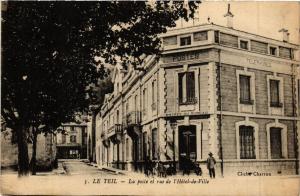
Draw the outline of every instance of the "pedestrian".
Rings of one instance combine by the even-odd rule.
[[[209,156],[207,160],[207,168],[209,171],[210,178],[215,178],[215,166],[216,162],[215,158],[214,158],[212,153],[211,152],[208,154]]]

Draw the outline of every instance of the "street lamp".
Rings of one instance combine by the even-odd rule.
[[[175,175],[176,173],[176,167],[175,152],[175,132],[177,125],[177,124],[176,120],[172,120],[171,119],[170,124],[172,130],[173,138],[173,166],[174,170],[173,171]]]

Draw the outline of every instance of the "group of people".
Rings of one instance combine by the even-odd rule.
[[[176,173],[176,169],[174,165],[170,164],[164,165],[161,161],[157,162],[155,162],[151,161],[149,157],[146,157],[145,161],[145,165],[144,171],[146,176],[153,176],[156,174],[160,177],[165,177],[168,175],[175,175]],[[192,170],[193,171],[194,171],[196,175],[201,176],[202,174],[202,170],[199,164],[200,163],[195,163],[193,162],[189,159],[185,157],[182,158],[182,163],[183,175],[187,174],[188,176]],[[207,168],[209,172],[210,178],[215,178],[215,169],[216,161],[211,152],[208,154],[209,156],[206,162]]]

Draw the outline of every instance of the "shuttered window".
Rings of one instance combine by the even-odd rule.
[[[177,45],[177,36],[169,36],[171,37],[167,37],[163,38],[163,45],[167,46],[172,45]]]
[[[284,47],[279,47],[279,56],[285,58],[292,58],[292,49]]]
[[[196,102],[195,93],[195,77],[194,72],[187,72],[183,73],[179,73],[179,94],[179,103],[182,104],[193,104]]]
[[[203,32],[198,32],[194,33],[194,41],[203,41],[208,39],[207,32],[208,31],[201,31]]]
[[[252,51],[266,54],[268,53],[268,44],[263,42],[253,41],[252,39],[251,44],[251,49]]]
[[[239,76],[240,88],[240,103],[245,104],[250,104],[252,103],[251,98],[250,81],[250,76],[241,75]]]
[[[277,80],[270,80],[270,106],[274,107],[278,107],[282,104],[280,104],[279,93],[279,82],[281,81]]]
[[[253,127],[249,126],[240,126],[239,128],[240,152],[240,158],[243,159],[254,159],[256,158],[255,153],[255,144],[254,131]]]
[[[220,33],[220,42],[222,45],[226,45],[232,47],[238,48],[238,37],[233,35],[222,33]]]

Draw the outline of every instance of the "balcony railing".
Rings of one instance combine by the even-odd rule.
[[[197,97],[187,97],[186,100],[180,99],[179,100],[179,105],[192,105],[197,103]]]
[[[279,102],[270,102],[270,107],[283,107],[283,104]]]
[[[122,124],[115,124],[114,129],[115,127],[115,133],[122,133]]]

